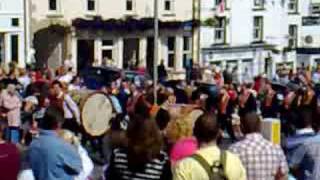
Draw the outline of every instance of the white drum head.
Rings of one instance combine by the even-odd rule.
[[[93,136],[100,136],[104,134],[110,127],[110,121],[114,115],[113,112],[113,106],[111,101],[108,97],[108,96],[102,93],[94,93],[87,97],[82,107],[81,114],[82,120],[82,124],[84,128],[87,133]]]

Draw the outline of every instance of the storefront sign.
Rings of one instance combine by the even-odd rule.
[[[320,25],[320,17],[310,16],[305,16],[307,17],[302,17],[302,25],[305,26],[311,26]]]

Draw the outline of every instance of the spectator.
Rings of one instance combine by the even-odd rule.
[[[274,145],[270,142],[263,138],[264,137],[260,134],[260,130],[261,125],[260,118],[255,112],[249,112],[244,115],[241,119],[241,123],[243,128],[242,130],[245,135],[244,139],[233,145],[230,148],[231,151],[239,155],[240,158],[247,171],[247,180],[261,180],[280,179],[284,179],[287,177],[288,171],[287,163],[283,152],[279,146]]]
[[[318,84],[320,84],[320,65],[318,65],[316,72],[313,73],[312,79],[313,83]]]
[[[167,145],[168,149],[170,152],[170,159],[173,166],[179,161],[189,156],[193,155],[198,148],[198,144],[196,139],[192,136],[193,132],[193,128],[195,120],[202,114],[203,114],[202,110],[195,110],[187,114],[187,107],[182,107],[182,109],[177,111],[177,118],[171,110],[171,117],[168,111],[166,111],[161,108],[158,112],[156,119],[158,126],[163,130]],[[171,108],[172,109],[178,109],[176,108]]]
[[[289,162],[291,161],[291,157],[294,151],[301,145],[305,142],[312,137],[316,135],[312,127],[312,123],[313,123],[312,119],[313,114],[312,111],[306,108],[305,108],[300,110],[303,112],[299,113],[298,119],[299,117],[299,119],[295,124],[297,130],[296,131],[295,135],[292,136],[287,138],[286,143],[286,147],[285,147],[288,152],[287,153],[288,160]]]
[[[75,76],[68,87],[68,91],[76,91],[81,90],[82,86],[81,85],[81,78],[79,76]]]
[[[315,127],[317,131],[316,135],[304,141],[305,142],[301,145],[293,152],[289,162],[289,166],[293,174],[297,179],[310,180],[316,180],[320,179],[320,163],[319,159],[320,155],[320,132],[319,134],[320,127],[319,118],[314,118],[315,122]]]
[[[83,170],[80,173],[80,174],[74,177],[74,180],[87,180],[90,176],[93,170],[94,166],[92,161],[88,155],[88,152],[83,148],[78,139],[71,131],[67,130],[63,130],[59,131],[59,136],[67,142],[74,146],[77,150],[80,156],[82,163]]]
[[[68,68],[67,71],[68,72],[63,73],[59,79],[59,81],[65,83],[69,84],[73,79],[74,77],[74,73],[72,72],[72,68]]]
[[[6,91],[1,94],[1,103],[4,109],[6,109],[6,116],[8,123],[9,129],[7,134],[7,138],[13,143],[19,143],[19,138],[20,140],[19,134],[19,130],[21,123],[21,113],[20,109],[22,105],[21,101],[17,94],[15,87],[15,85],[11,84],[9,84]]]
[[[111,158],[110,165],[106,173],[106,178],[111,180],[115,179],[119,180],[128,179],[136,179],[147,180],[151,179],[168,180],[172,179],[170,163],[168,156],[162,149],[163,141],[159,130],[155,122],[151,120],[141,116],[136,116],[131,119],[129,125],[127,132],[128,143],[128,147],[126,148],[115,149]]]
[[[4,137],[4,133],[6,128],[7,128],[7,124],[4,120],[0,120],[0,170],[1,168],[0,175],[0,179],[5,180],[16,180],[19,172],[20,164],[20,157],[19,152],[16,146],[12,144],[6,142],[3,137]]]
[[[226,152],[219,149],[216,144],[219,132],[218,122],[215,116],[211,114],[204,114],[199,117],[196,122],[193,131],[194,134],[199,143],[200,150],[196,152],[197,157],[203,159],[204,163],[201,163],[193,157],[187,158],[178,163],[174,171],[174,180],[208,180],[213,173],[206,170],[215,168],[214,163],[216,162],[223,167],[218,170],[222,170],[225,179],[234,180],[245,180],[246,176],[244,168],[241,163],[238,157],[229,152]],[[225,154],[225,162],[223,162],[222,154]]]
[[[31,79],[27,73],[25,69],[20,69],[19,77],[18,78],[18,82],[22,85],[23,89],[24,91],[31,82]]]
[[[53,106],[49,106],[46,112],[43,119],[40,124],[40,134],[38,138],[33,140],[30,146],[28,154],[30,164],[34,174],[35,179],[42,180],[54,180],[58,179],[69,180],[73,179],[73,176],[77,175],[82,171],[82,166],[81,159],[75,148],[58,137],[57,133],[61,127],[64,120],[63,112],[58,108]]]

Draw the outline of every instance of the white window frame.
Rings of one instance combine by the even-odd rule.
[[[260,41],[264,40],[263,39],[263,16],[254,16],[253,21],[253,40],[257,42]],[[256,19],[257,19],[261,20],[258,22],[258,25],[256,25]]]
[[[294,24],[289,25],[289,29],[288,27],[289,30],[288,35],[289,33],[288,43],[288,47],[292,48],[296,48],[298,44],[298,25]],[[292,32],[294,33],[291,33]]]
[[[167,39],[167,67],[171,69],[174,69],[176,65],[176,56],[175,58],[176,54],[175,52],[176,48],[176,37],[174,36],[168,36]],[[174,46],[172,50],[169,49],[169,38],[173,38]],[[170,65],[169,60],[170,55],[173,55],[174,59],[173,60],[173,66],[168,66]]]
[[[168,14],[169,15],[174,14],[175,8],[175,0],[163,0],[163,8],[164,14]],[[166,8],[166,3],[169,2],[170,4],[170,8],[168,11]]]
[[[226,17],[220,17],[218,21],[219,21],[218,25],[216,26],[214,30],[215,32],[214,31],[215,44],[223,44],[227,42],[225,42],[226,40]],[[216,36],[219,34],[221,34],[221,37]],[[220,21],[221,19],[221,23],[220,25]]]
[[[288,0],[288,12],[291,13],[297,13],[298,11],[298,0]]]

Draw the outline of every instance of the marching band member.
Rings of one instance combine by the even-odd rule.
[[[262,103],[261,108],[262,112],[262,116],[265,118],[277,118],[279,110],[278,104],[279,106],[279,101],[278,101],[276,92],[272,89],[272,87],[271,83],[267,83],[265,87],[265,97]]]

